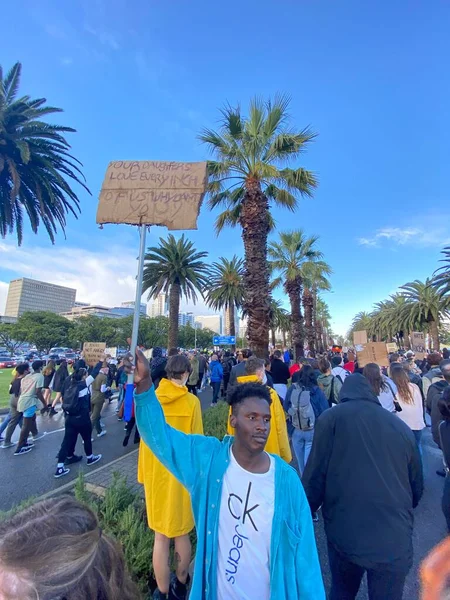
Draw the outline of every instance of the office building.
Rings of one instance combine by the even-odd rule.
[[[224,336],[225,335],[231,335],[230,326],[230,317],[229,312],[230,312],[228,308],[226,308],[224,312],[223,325]],[[234,331],[236,336],[238,336],[239,330],[239,321],[238,312],[236,308],[235,307],[234,314]]]
[[[56,313],[60,313],[70,311],[75,305],[76,290],[74,289],[26,278],[21,278],[10,281],[5,312],[5,316],[12,317],[20,317],[24,312],[33,311],[47,311]]]
[[[74,321],[87,316],[93,316],[101,318],[122,318],[129,315],[126,313],[119,312],[122,307],[109,308],[101,305],[86,305],[74,307],[69,311],[59,313],[64,317],[71,321]],[[132,309],[122,308],[123,311],[131,311],[131,315],[133,313]]]
[[[203,329],[209,329],[217,334],[222,334],[222,321],[223,323],[222,315],[216,315],[212,315],[198,316],[195,317],[195,322],[201,324]]]
[[[169,311],[168,306],[168,295],[164,293],[160,293],[156,298],[152,298],[148,305],[148,311],[147,313],[149,317],[167,316]]]
[[[121,303],[121,308],[127,309],[131,309],[132,313],[134,313],[135,305],[135,301],[127,301]],[[140,314],[144,316],[146,315],[147,305],[144,303],[140,303]]]
[[[194,316],[192,312],[187,313],[181,312],[179,315],[178,321],[180,326],[184,326],[189,325],[194,328]]]

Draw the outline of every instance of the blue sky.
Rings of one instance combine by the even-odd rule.
[[[0,314],[3,310],[8,280],[23,275],[78,287],[78,299],[110,305],[133,297],[138,237],[133,227],[108,225],[100,231],[95,223],[97,199],[108,161],[121,159],[202,160],[209,156],[195,137],[203,126],[216,127],[219,107],[228,102],[246,107],[252,96],[270,97],[280,91],[291,96],[292,124],[301,129],[309,124],[319,135],[298,164],[315,171],[321,183],[313,200],[300,200],[298,212],[274,211],[279,231],[298,228],[320,236],[320,246],[333,269],[333,293],[324,296],[330,306],[334,331],[344,333],[356,311],[366,310],[408,281],[429,276],[438,265],[439,251],[450,239],[449,213],[450,87],[448,75],[450,5],[445,1],[418,2],[394,1],[254,1],[215,3],[203,0],[162,2],[138,0],[74,0],[70,2],[19,0],[1,7],[3,26],[1,64],[6,71],[17,59],[23,63],[22,93],[44,98],[66,111],[52,120],[78,129],[70,138],[74,153],[82,162],[92,197],[80,190],[82,214],[78,221],[69,217],[66,240],[61,234],[53,248],[42,231],[37,237],[27,231],[22,249],[17,249],[13,237],[0,241]],[[203,206],[197,230],[186,234],[213,258],[243,252],[239,230],[225,230],[217,239],[213,230],[214,214]],[[166,230],[154,227],[148,241],[153,244]]]

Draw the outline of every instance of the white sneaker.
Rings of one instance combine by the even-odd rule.
[[[42,438],[46,435],[46,432],[42,433],[38,433],[36,436],[32,436],[33,441],[36,441]]]
[[[100,438],[104,436],[104,434],[105,436],[107,432],[104,428],[98,435],[97,433],[97,438]]]

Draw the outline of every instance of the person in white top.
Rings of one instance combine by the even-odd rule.
[[[420,442],[423,430],[426,426],[423,414],[423,402],[421,393],[419,387],[409,381],[409,378],[401,364],[392,364],[390,370],[391,377],[397,388],[396,400],[399,404],[402,410],[397,412],[397,416],[405,422],[412,430],[417,442],[420,452],[422,453]]]

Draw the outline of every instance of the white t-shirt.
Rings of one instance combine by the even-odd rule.
[[[402,420],[414,431],[423,430],[426,426],[424,422],[422,397],[419,389],[417,385],[409,383],[409,387],[413,397],[413,404],[404,401],[399,392],[397,396],[398,401],[402,408],[402,411],[397,413],[397,416]]]
[[[275,493],[274,484],[275,465],[273,457],[269,455],[270,465],[268,472],[263,474],[257,474],[246,471],[237,463],[231,448],[229,466],[224,476],[219,517],[217,595],[218,600],[270,600],[270,550]]]

